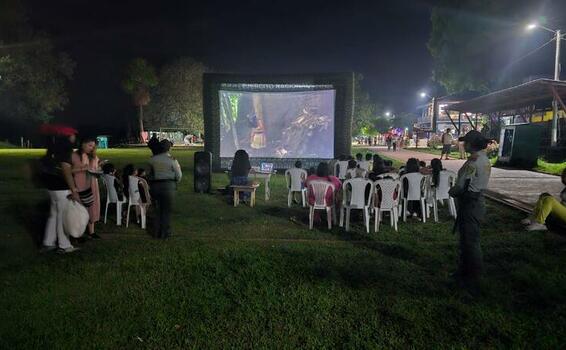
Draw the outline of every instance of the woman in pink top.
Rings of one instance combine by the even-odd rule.
[[[91,238],[101,238],[95,232],[94,225],[100,218],[100,198],[98,182],[97,178],[89,172],[98,172],[100,169],[99,159],[96,155],[96,140],[92,138],[84,138],[81,142],[78,150],[72,154],[72,169],[74,180],[82,202],[88,210],[90,219],[88,226],[88,232]],[[90,190],[93,195],[88,195]]]
[[[310,182],[315,181],[326,181],[332,183],[334,186],[334,193],[330,188],[326,195],[326,204],[338,203],[337,198],[336,198],[342,186],[341,181],[337,177],[330,175],[330,171],[328,163],[324,162],[320,162],[317,168],[316,174],[311,175],[307,177],[306,181],[306,185],[308,189],[308,201],[310,205],[314,204],[315,198],[310,186],[309,187]]]

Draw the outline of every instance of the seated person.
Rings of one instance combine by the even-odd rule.
[[[116,170],[114,165],[111,163],[105,163],[102,168],[104,174],[110,176],[114,177],[114,188],[116,192],[119,201],[123,201],[124,199],[124,187],[119,175]]]
[[[549,216],[557,220],[564,225],[566,225],[566,187],[560,192],[560,202],[551,195],[547,193],[541,194],[536,204],[532,214],[527,218],[522,221],[522,224],[527,225],[525,230],[532,231],[547,231],[546,221]],[[562,171],[561,178],[562,183],[566,186],[566,168]]]
[[[443,165],[440,159],[436,158],[435,158],[431,160],[431,165],[430,169],[429,174],[432,174],[432,178],[431,185],[433,187],[437,187],[439,182],[440,172],[445,169],[443,169]]]
[[[251,169],[251,166],[248,153],[245,150],[241,149],[236,151],[233,162],[232,163],[230,175],[230,185],[249,185],[248,177]],[[250,193],[240,193],[241,199],[245,201],[250,197]]]
[[[302,162],[299,160],[297,160],[294,165],[294,168],[297,169],[302,169]],[[302,177],[305,175],[303,174],[301,179],[302,183],[301,184],[301,188],[305,189],[305,184],[306,178]],[[298,203],[298,202],[294,196],[301,193],[294,192],[292,193],[293,201],[294,203]],[[307,173],[308,175],[308,172]]]
[[[360,167],[368,172],[372,169],[372,162],[373,156],[371,153],[367,153],[365,156],[365,161],[360,164]]]
[[[147,177],[146,170],[143,168],[138,168],[137,171],[137,175],[138,177],[143,179],[147,181]]]
[[[329,175],[329,168],[328,163],[324,162],[320,162],[318,166],[315,174],[307,177],[306,184],[308,191],[307,195],[309,204],[311,205],[314,204],[315,199],[314,194],[309,186],[312,181],[326,181],[332,183],[334,186],[334,192],[329,190],[326,196],[326,200],[327,206],[339,202],[337,197],[342,185],[340,180],[335,176]]]
[[[419,160],[415,158],[409,158],[403,170],[400,174],[403,175],[411,173],[419,173],[420,171]],[[409,201],[407,207],[407,211],[410,215],[414,217],[421,216],[422,212],[420,203],[413,201]],[[407,179],[403,179],[403,198],[407,197],[409,184]]]
[[[419,161],[419,172],[424,175],[430,175],[431,173],[431,168],[427,166],[425,161]]]
[[[382,158],[376,155],[374,157],[373,164],[373,168],[368,177],[371,181],[376,181],[378,176],[382,174],[387,173],[388,171]]]

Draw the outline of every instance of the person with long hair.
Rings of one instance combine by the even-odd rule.
[[[248,153],[245,150],[241,149],[235,152],[234,158],[232,162],[230,174],[230,186],[234,185],[238,186],[243,186],[248,185],[248,176],[251,169],[251,166]],[[241,200],[246,201],[249,199],[250,195],[249,193],[240,193]]]
[[[431,166],[432,179],[431,183],[433,187],[438,187],[440,175],[440,173],[443,169],[443,165],[441,160],[437,158],[433,158],[435,159],[432,159],[430,164]]]
[[[98,180],[94,173],[100,172],[100,161],[96,154],[96,139],[92,137],[86,137],[81,140],[78,150],[72,154],[72,169],[75,185],[78,189],[82,204],[87,208],[89,215],[88,234],[90,238],[99,239],[102,238],[95,233],[95,223],[99,221],[100,217],[100,197]]]
[[[80,249],[73,247],[63,228],[63,215],[68,202],[68,198],[75,201],[80,201],[78,191],[73,180],[71,155],[73,151],[72,144],[75,136],[73,135],[61,135],[49,137],[47,144],[47,151],[45,156],[40,160],[42,169],[42,174],[43,183],[47,189],[50,199],[50,211],[46,224],[43,242],[42,252],[52,251],[58,248],[60,253],[70,253]]]

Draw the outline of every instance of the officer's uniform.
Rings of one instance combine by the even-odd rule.
[[[155,205],[156,216],[153,221],[153,231],[156,238],[166,238],[171,234],[170,225],[170,217],[173,204],[174,195],[176,190],[177,184],[182,179],[182,174],[179,163],[166,152],[154,156],[149,160],[150,170],[149,176],[150,180],[150,193]]]
[[[482,255],[480,243],[480,221],[484,220],[485,212],[485,205],[482,191],[487,188],[491,171],[491,164],[484,150],[473,153],[459,171],[457,180],[455,185],[450,191],[450,195],[458,199],[458,214],[455,228],[457,228],[460,235],[459,243],[460,257],[458,273],[461,277],[475,279],[480,275],[482,268]]]

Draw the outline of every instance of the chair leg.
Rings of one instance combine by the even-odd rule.
[[[122,209],[124,205],[124,203],[120,202],[118,202],[116,208],[117,206],[117,226],[121,226],[122,224]]]
[[[292,191],[289,190],[288,195],[288,205],[289,209],[291,207],[292,199],[293,194]]]
[[[309,209],[309,229],[311,230],[313,229],[314,215],[314,207],[311,206]]]
[[[407,207],[408,201],[407,199],[403,199],[403,221],[406,222],[407,216]]]
[[[239,193],[235,190],[234,189],[233,194],[234,207],[238,207],[237,206],[239,203]]]
[[[108,200],[106,203],[106,205],[104,219],[104,224],[108,223],[107,222],[107,216],[109,204]]]
[[[128,205],[127,211],[126,224],[126,228],[128,228],[129,224],[130,213],[130,209],[131,207],[129,203]]]
[[[394,227],[396,232],[398,232],[398,216],[396,212],[398,210],[397,208],[393,208],[393,209],[395,212],[396,213],[392,214],[392,218],[394,221]]]
[[[349,231],[350,225],[350,208],[346,208],[345,211],[346,209],[346,220],[345,227],[346,231]]]
[[[421,204],[421,211],[422,215],[423,223],[426,223],[426,211],[427,209],[426,204],[424,199],[422,199],[420,200]]]
[[[378,227],[379,215],[379,210],[378,208],[374,208],[375,219],[374,220],[374,231],[377,232],[378,232]]]
[[[370,233],[370,229],[369,224],[370,226],[370,221],[369,208],[365,207],[367,208],[364,208],[364,223],[366,228],[366,232],[369,234]]]
[[[438,222],[438,208],[437,201],[435,200],[433,205],[434,217],[435,222]]]
[[[302,193],[302,206],[305,207],[306,207],[306,191],[303,190]]]
[[[251,199],[250,203],[251,205],[249,206],[253,207],[255,206],[256,196],[256,191],[254,191],[256,190],[252,191],[251,195]]]
[[[344,207],[341,207],[340,210],[340,214],[339,227],[344,227],[344,209],[345,211]]]
[[[327,207],[326,209],[327,215],[327,219],[328,227],[329,231],[332,227],[332,213],[331,215],[332,209],[329,207]]]
[[[141,223],[141,227],[142,229],[146,229],[146,210],[145,206],[141,205],[140,208]]]

